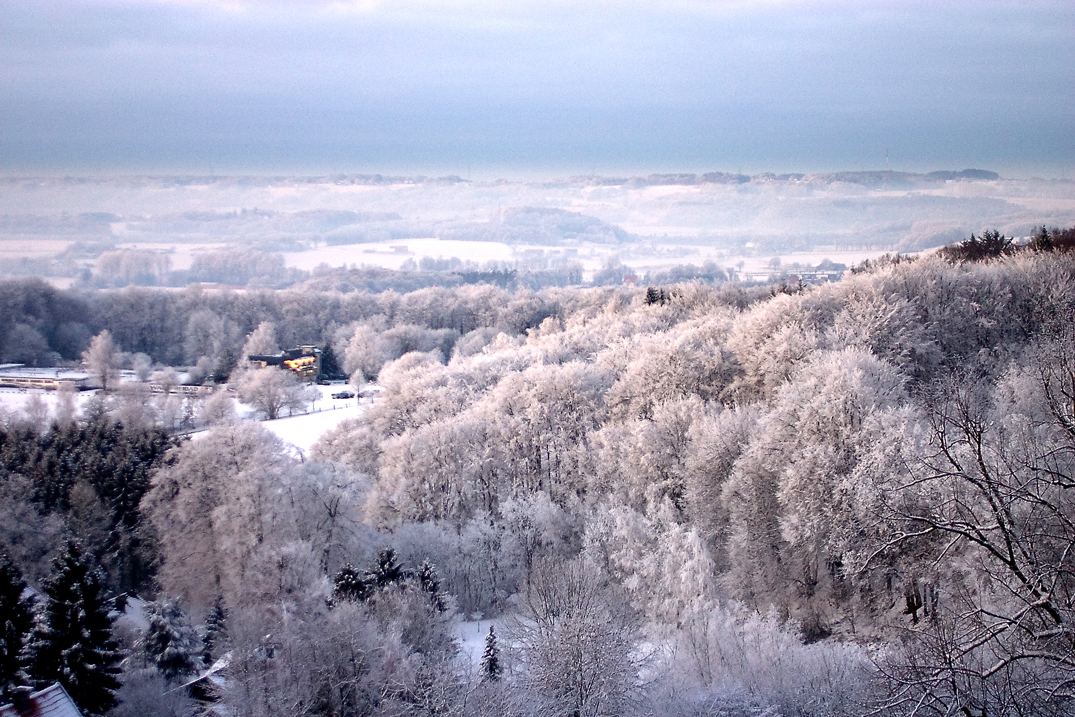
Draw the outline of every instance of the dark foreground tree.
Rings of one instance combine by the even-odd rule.
[[[348,563],[335,575],[333,595],[336,600],[345,600],[353,602],[365,601],[370,595],[371,587],[364,574]]]
[[[29,672],[40,688],[59,681],[84,713],[95,715],[104,714],[118,703],[114,693],[121,686],[117,678],[121,656],[111,633],[112,621],[109,615],[111,607],[104,594],[104,576],[76,542],[70,540],[63,554],[56,559],[53,574],[44,584],[45,606],[39,615],[28,645]]]
[[[384,548],[379,551],[370,571],[370,578],[378,588],[383,588],[391,584],[401,582],[406,576],[397,558],[395,550],[391,548]]]
[[[439,612],[443,612],[448,608],[441,590],[441,586],[440,579],[435,567],[426,560],[417,569],[414,577],[421,589],[429,595],[432,604]]]
[[[979,262],[997,258],[1013,253],[1015,249],[1011,238],[1006,237],[995,230],[987,230],[979,238],[973,234],[967,239],[960,243],[944,247],[939,253],[942,257],[954,263],[971,262]]]
[[[24,683],[21,675],[22,665],[21,653],[25,642],[33,626],[32,607],[30,599],[23,596],[26,586],[20,572],[7,556],[0,557],[0,701],[10,703],[13,689]]]
[[[194,673],[201,667],[198,653],[201,647],[196,634],[181,606],[178,598],[172,599],[165,598],[146,605],[148,625],[140,641],[140,645],[148,662],[154,666],[166,680],[173,681]]]

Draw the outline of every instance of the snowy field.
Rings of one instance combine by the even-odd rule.
[[[35,390],[4,387],[0,387],[0,416],[6,415],[17,416],[24,413],[28,402],[35,396],[47,407],[50,417],[55,414],[58,393],[55,391]],[[85,391],[74,394],[76,405],[80,410],[91,397],[97,393],[96,391]]]
[[[401,264],[409,259],[415,261],[423,257],[448,259],[454,257],[467,261],[483,262],[491,260],[500,261],[510,261],[516,256],[512,248],[502,243],[418,238],[375,243],[368,243],[320,247],[304,251],[284,253],[286,266],[307,270],[311,270],[323,263],[333,267],[356,265],[371,265],[398,270]]]
[[[400,240],[390,243],[362,244],[324,247],[298,252],[290,252],[283,255],[287,266],[310,271],[322,263],[334,268],[339,267],[369,265],[398,270],[406,260],[418,261],[422,258],[443,259],[457,258],[463,261],[510,261],[525,258],[528,253],[559,253],[556,247],[515,246],[494,242],[427,239]],[[574,247],[578,251],[574,258],[581,264],[586,272],[593,272],[603,267],[608,260],[614,257],[638,271],[645,273],[684,264],[701,265],[709,260],[728,270],[741,266],[748,272],[766,271],[773,256],[747,256],[732,254],[714,247],[687,246],[639,247],[580,243]],[[783,264],[796,263],[813,266],[826,259],[852,266],[865,260],[878,258],[892,250],[845,250],[828,249],[809,252],[795,252],[779,255]],[[393,247],[404,247],[406,252],[396,251]]]
[[[351,389],[342,384],[318,386],[322,394],[307,413],[263,422],[264,426],[287,443],[297,448],[305,455],[322,435],[346,419],[358,416],[370,406],[371,398],[333,399],[330,394]],[[36,397],[48,413],[42,416],[46,422],[55,416],[58,393],[54,391],[21,389],[2,387],[0,391],[0,417],[24,418],[27,414],[28,404]],[[80,411],[99,391],[93,390],[74,393],[76,405]],[[236,401],[236,413],[241,419],[256,420],[256,411],[251,407]]]
[[[362,399],[356,398],[339,400],[331,398],[331,393],[346,390],[345,385],[337,385],[319,386],[322,392],[322,399],[317,401],[309,413],[262,422],[264,426],[286,443],[296,447],[305,455],[322,435],[335,427],[345,419],[356,417],[368,408],[370,399]],[[240,416],[251,417],[254,413],[252,409],[240,403]]]

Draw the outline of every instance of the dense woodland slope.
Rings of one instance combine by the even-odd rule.
[[[239,715],[514,714],[614,715],[1069,714],[1075,707],[1075,258],[1057,232],[1020,251],[992,232],[925,259],[894,258],[859,267],[842,281],[812,287],[681,284],[639,289],[547,289],[535,293],[477,286],[379,294],[127,291],[77,296],[32,283],[4,285],[5,361],[24,354],[43,363],[76,356],[92,333],[107,327],[123,349],[163,362],[201,363],[207,376],[241,372],[240,348],[255,329],[286,344],[325,341],[353,382],[375,380],[385,389],[367,413],[326,435],[306,461],[256,424],[228,421],[194,440],[177,441],[150,424],[120,423],[103,400],[89,416],[43,428],[11,415],[0,438],[0,542],[19,571],[51,601],[64,571],[48,572],[48,558],[102,565],[106,590],[152,598],[148,631],[124,628],[119,714],[188,714],[196,703],[171,687],[230,650],[223,701]],[[34,658],[50,638],[39,629],[3,661],[5,686],[52,677]],[[458,620],[498,618],[479,666],[468,666],[452,635]]]

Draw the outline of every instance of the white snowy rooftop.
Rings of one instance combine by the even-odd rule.
[[[28,696],[28,705],[23,706],[21,712],[15,703],[0,706],[0,717],[83,717],[74,702],[58,682],[51,686]]]
[[[35,368],[27,367],[22,364],[1,364],[0,369],[0,375],[7,377],[46,378],[56,378],[72,380],[85,380],[90,376],[87,372],[70,369],[58,368]]]

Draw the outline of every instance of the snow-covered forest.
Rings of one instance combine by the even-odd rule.
[[[61,682],[88,714],[163,716],[542,715],[1064,715],[1075,708],[1075,262],[1070,232],[1045,232],[1019,250],[994,231],[917,260],[896,256],[862,264],[840,281],[810,286],[683,283],[644,287],[506,289],[486,284],[382,292],[157,290],[60,291],[34,280],[0,283],[0,359],[42,366],[77,360],[104,329],[130,362],[191,366],[205,383],[253,381],[244,358],[256,348],[318,343],[332,372],[382,387],[367,411],[331,430],[304,456],[258,424],[217,409],[208,431],[182,438],[148,411],[135,415],[116,393],[39,421],[19,411],[4,416],[0,439],[0,664],[4,702],[19,684]],[[459,637],[477,623],[485,639],[474,647]]]

